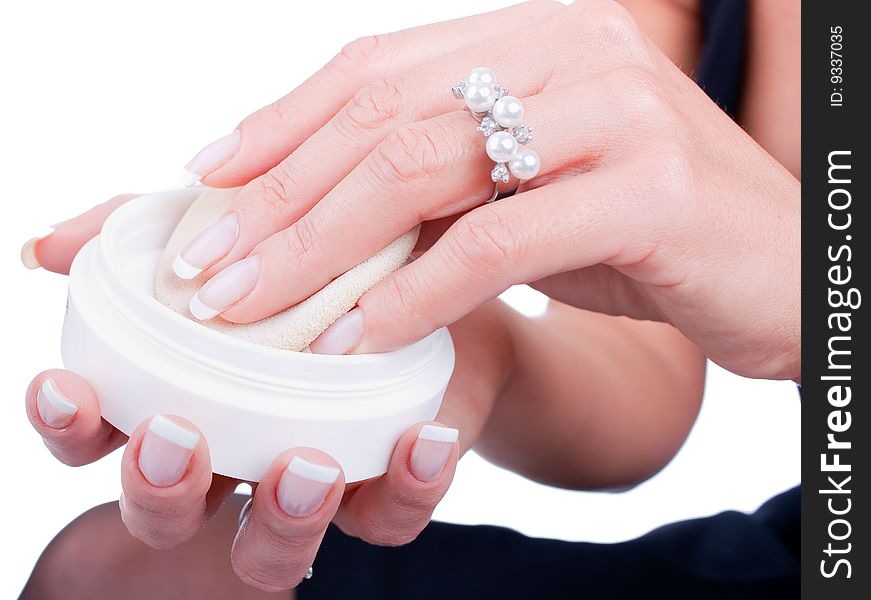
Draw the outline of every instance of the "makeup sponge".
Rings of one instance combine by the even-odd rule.
[[[318,336],[336,320],[354,307],[358,299],[368,290],[385,277],[405,264],[416,243],[419,231],[417,226],[373,256],[336,278],[322,289],[307,299],[273,316],[248,324],[237,324],[217,317],[200,323],[205,326],[257,344],[294,351],[303,350]],[[205,188],[203,193],[195,200],[179,222],[166,245],[158,266],[155,285],[155,298],[178,313],[196,321],[188,307],[191,298],[206,280],[202,275],[192,280],[181,280],[172,270],[171,265],[178,253],[201,231],[218,220],[226,211],[239,188],[229,189]]]

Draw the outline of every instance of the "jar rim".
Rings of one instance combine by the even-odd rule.
[[[261,383],[270,382],[280,385],[298,375],[310,382],[324,378],[333,379],[336,368],[341,368],[346,385],[358,390],[368,382],[380,389],[413,377],[417,372],[424,369],[435,359],[447,333],[445,328],[399,350],[377,354],[327,355],[291,351],[256,344],[201,325],[175,312],[132,284],[126,270],[136,246],[156,237],[161,223],[165,227],[160,231],[167,239],[174,225],[201,191],[196,188],[185,188],[140,196],[118,208],[105,222],[99,237],[94,275],[98,276],[100,290],[109,298],[108,307],[148,338],[177,355],[197,363]],[[333,391],[344,384],[333,380],[327,387]]]

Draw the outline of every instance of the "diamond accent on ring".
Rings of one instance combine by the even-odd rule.
[[[488,115],[483,117],[481,124],[475,129],[481,132],[486,137],[488,137],[494,133],[501,130],[501,128],[494,118],[488,114]]]
[[[510,176],[509,171],[505,163],[497,163],[491,172],[491,181],[496,182],[508,183]]]
[[[512,132],[515,138],[519,144],[525,144],[534,139],[532,132],[533,128],[530,126],[521,125],[514,128]]]

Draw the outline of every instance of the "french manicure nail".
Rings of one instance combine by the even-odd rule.
[[[204,230],[187,245],[173,261],[172,268],[176,275],[182,279],[189,280],[194,278],[212,264],[224,257],[236,243],[239,231],[238,219],[235,213],[230,213]]]
[[[324,502],[329,492],[339,475],[339,469],[335,467],[317,465],[295,456],[288,465],[281,477],[277,489],[277,496],[279,505],[288,515],[296,517],[305,517],[314,513]]]
[[[58,389],[53,380],[47,379],[42,384],[37,395],[37,409],[42,420],[47,426],[56,429],[60,429],[68,425],[79,408],[73,403]]]
[[[192,315],[199,320],[208,320],[222,312],[248,295],[256,285],[259,275],[259,257],[254,255],[233,264],[221,271],[206,283],[190,300],[189,309]]]
[[[355,308],[338,319],[308,346],[313,354],[331,354],[335,355],[348,353],[360,344],[363,334],[363,320],[362,313],[359,308]]]
[[[25,242],[21,249],[20,258],[23,265],[28,269],[33,270],[42,267],[37,256],[36,251],[38,243],[52,234],[62,225],[72,220],[72,219],[50,226],[50,230],[45,232],[42,236],[34,237]]]
[[[184,428],[168,418],[158,414],[153,417],[143,438],[139,453],[139,468],[145,478],[153,485],[163,487],[170,486],[178,482],[183,476],[200,437],[198,433]]]
[[[20,258],[23,265],[30,270],[34,270],[42,266],[36,254],[36,250],[37,244],[44,238],[40,237],[35,237],[30,239],[21,247]]]
[[[410,469],[413,475],[420,481],[427,482],[435,480],[442,472],[450,456],[459,434],[458,429],[426,424],[420,431],[411,454]]]
[[[194,185],[205,176],[234,157],[241,144],[241,135],[237,129],[231,133],[211,143],[198,152],[186,165],[182,175],[184,185]]]

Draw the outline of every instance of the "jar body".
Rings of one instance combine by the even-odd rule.
[[[378,355],[326,356],[261,347],[203,327],[171,311],[153,298],[153,280],[159,254],[178,219],[196,195],[187,189],[138,198],[117,211],[107,221],[102,233],[79,252],[71,269],[69,294],[62,340],[62,355],[65,367],[87,379],[96,391],[103,417],[127,435],[148,417],[158,413],[183,416],[199,426],[208,443],[214,472],[256,482],[278,454],[291,447],[314,447],[328,453],[342,465],[348,483],[384,473],[397,440],[413,424],[435,418],[453,368],[454,352],[449,333],[445,328],[406,348]]]

